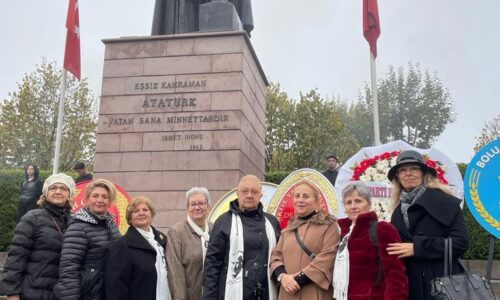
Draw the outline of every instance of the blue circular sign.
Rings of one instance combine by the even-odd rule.
[[[466,202],[472,214],[482,227],[498,239],[500,238],[500,138],[491,142],[478,151],[468,166],[466,172],[464,182],[464,191]]]

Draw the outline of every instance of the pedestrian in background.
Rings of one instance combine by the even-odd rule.
[[[21,185],[21,193],[18,205],[18,209],[17,222],[21,219],[21,217],[29,211],[38,207],[37,202],[42,194],[42,189],[43,185],[39,178],[39,171],[38,167],[34,164],[31,163],[26,166],[24,175],[24,179]]]

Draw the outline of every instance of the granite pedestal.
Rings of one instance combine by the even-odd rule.
[[[265,96],[268,83],[246,33],[238,32],[196,33],[166,36],[129,37],[104,40],[105,56],[94,169],[95,177],[106,177],[122,186],[132,195],[146,195],[154,201],[157,211],[154,224],[162,229],[185,219],[186,214],[185,191],[194,186],[207,186],[214,201],[237,185],[238,180],[245,174],[254,174],[263,179],[265,159]]]

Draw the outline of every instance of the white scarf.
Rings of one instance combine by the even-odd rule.
[[[348,241],[351,234],[352,226],[350,231],[342,240],[339,246],[336,257],[335,261],[333,277],[332,283],[334,291],[333,296],[336,300],[347,300],[350,270],[349,256],[348,245]]]
[[[228,271],[226,277],[225,299],[232,299],[236,300],[243,299],[243,268],[244,250],[243,227],[241,219],[239,215],[232,213],[232,221],[230,235],[230,244],[228,266]],[[268,263],[270,260],[271,252],[276,244],[276,237],[274,229],[269,220],[265,216],[265,221],[266,235],[268,239]],[[267,269],[269,300],[275,300],[277,295],[275,286],[271,279],[270,268]]]
[[[210,238],[209,231],[209,226],[207,221],[205,221],[205,226],[203,231],[192,219],[191,219],[189,215],[187,217],[187,221],[189,225],[201,239],[202,253],[203,264],[202,267],[203,269],[206,254],[207,246]]]
[[[171,295],[168,284],[167,277],[168,276],[166,263],[164,251],[161,245],[155,240],[153,231],[151,226],[149,232],[136,227],[137,231],[141,234],[156,252],[157,253],[155,265],[157,277],[156,286],[156,300],[171,300]]]

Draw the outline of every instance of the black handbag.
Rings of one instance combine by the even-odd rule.
[[[464,267],[465,273],[457,274],[452,274],[452,239],[446,237],[444,247],[444,276],[432,279],[431,282],[431,296],[437,300],[463,300],[495,300],[495,297],[492,292],[489,282],[483,277],[477,274],[472,274]]]

